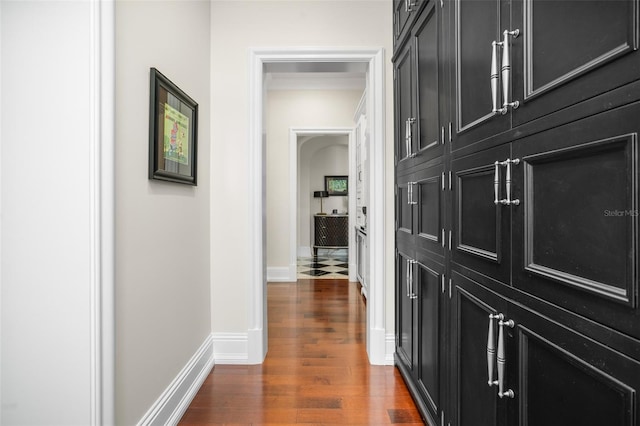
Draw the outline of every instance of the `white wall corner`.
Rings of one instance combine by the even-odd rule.
[[[297,253],[298,257],[312,257],[312,251],[311,247],[307,246],[301,246],[297,248]]]
[[[213,345],[213,351],[215,360],[217,364],[249,364],[248,337],[247,333],[212,333]]]
[[[185,366],[138,423],[138,426],[155,425],[177,425],[186,410],[215,364],[213,348],[213,336],[209,335],[200,347]]]
[[[395,365],[395,334],[389,332],[386,336],[386,340],[385,344],[386,348],[385,353],[386,353],[385,360],[385,365]]]
[[[267,282],[296,282],[296,265],[291,265],[287,267],[267,267]]]

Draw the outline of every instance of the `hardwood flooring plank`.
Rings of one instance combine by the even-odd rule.
[[[355,425],[424,424],[398,371],[392,366],[369,366],[365,345],[366,308],[357,284],[341,280],[320,279],[316,280],[300,280],[296,283],[268,283],[269,351],[263,365],[217,365],[207,378],[181,420],[179,425],[273,425],[302,424],[309,425],[348,424]]]

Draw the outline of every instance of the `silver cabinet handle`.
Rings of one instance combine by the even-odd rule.
[[[411,182],[407,182],[407,204],[410,205],[412,204],[412,196],[413,196],[412,192],[413,188],[412,187]]]
[[[408,12],[413,12],[416,5],[416,0],[405,0],[405,11]]]
[[[518,159],[507,159],[506,162],[507,169],[506,174],[506,179],[505,183],[506,191],[506,199],[504,204],[509,205],[517,205],[521,204],[519,199],[512,199],[512,165],[518,165],[521,161]]]
[[[414,265],[417,264],[417,261],[412,259],[408,261],[409,273],[409,290],[408,297],[411,299],[417,299],[417,296],[414,291]]]
[[[410,273],[411,269],[410,264],[411,264],[409,259],[406,259],[406,271],[407,269],[406,278],[406,283],[407,297],[409,298],[411,297],[410,292],[410,281],[409,283],[410,277]]]
[[[498,42],[494,40],[492,43],[492,54],[490,76],[492,99],[492,112],[495,114],[505,114],[506,110],[503,111],[499,104],[499,93],[498,95],[499,85],[498,60],[497,58],[498,54],[498,46],[502,46],[502,42]]]
[[[511,66],[509,36],[518,37],[520,31],[517,29],[512,31],[505,30],[503,33],[503,39],[502,46],[503,50],[502,55],[502,65],[501,72],[502,76],[503,98],[503,107],[501,111],[504,115],[507,111],[508,107],[515,109],[519,107],[519,101],[510,102],[509,99],[511,91]]]
[[[415,118],[408,118],[405,123],[405,142],[406,154],[405,158],[412,158],[417,155],[413,153],[412,142],[412,126],[415,121]]]
[[[504,325],[512,328],[516,325],[513,320],[506,320],[500,319],[498,323],[499,327],[497,358],[498,386],[498,396],[501,398],[505,397],[514,398],[515,394],[513,390],[509,389],[504,391],[506,375],[506,354],[504,338]]]
[[[410,185],[411,191],[410,189],[410,193],[411,195],[409,204],[414,205],[418,204],[418,202],[415,198],[414,200],[414,185],[416,185],[419,183],[417,182],[409,182],[408,185]]]
[[[513,186],[512,175],[512,165],[517,165],[520,163],[520,159],[509,159],[509,158],[501,162],[497,161],[494,164],[494,204],[498,205],[498,204],[510,206],[513,205],[520,205],[520,199],[512,199],[512,190]],[[506,199],[499,199],[500,174],[499,169],[500,166],[506,166],[506,172],[505,187]]]
[[[494,166],[494,204],[496,205],[500,204],[499,194],[500,178],[500,167],[501,163],[499,161],[495,161]]]
[[[502,314],[489,314],[489,322],[487,344],[487,356],[488,378],[488,385],[491,386],[498,385],[495,375],[496,355],[496,351],[495,336],[493,323],[494,319],[503,320],[504,318]]]

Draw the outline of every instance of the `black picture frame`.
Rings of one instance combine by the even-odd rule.
[[[329,196],[348,196],[348,176],[325,176],[325,190]]]
[[[165,76],[155,68],[150,68],[150,104],[149,135],[149,179],[173,182],[197,186],[197,140],[198,104]]]

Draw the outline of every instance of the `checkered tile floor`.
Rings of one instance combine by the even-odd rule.
[[[300,279],[348,279],[348,256],[343,254],[336,252],[325,255],[321,252],[317,258],[298,258],[297,263],[297,278]]]

